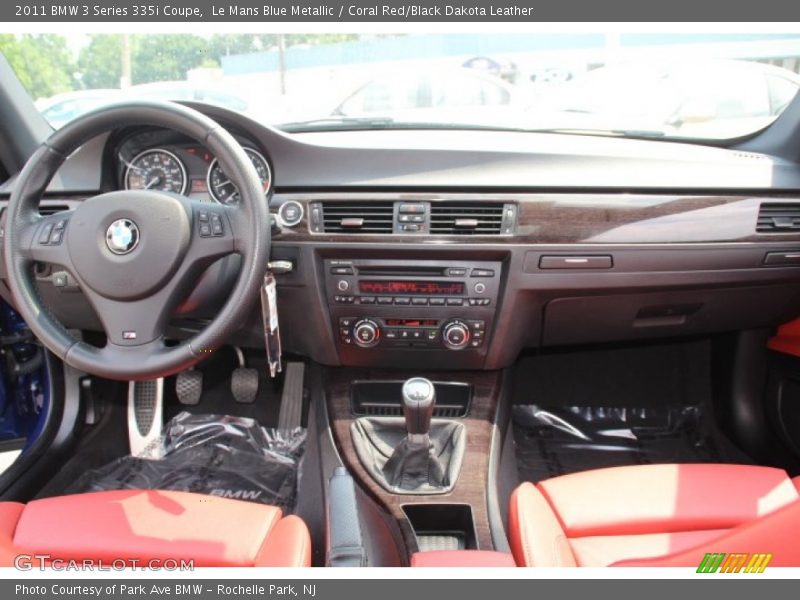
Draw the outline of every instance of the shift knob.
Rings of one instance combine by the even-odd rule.
[[[428,434],[435,405],[435,391],[434,384],[426,378],[417,377],[406,380],[402,388],[402,400],[406,427],[408,435]]]

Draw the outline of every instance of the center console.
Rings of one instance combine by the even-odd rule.
[[[331,258],[324,261],[326,295],[340,358],[344,365],[373,365],[393,359],[407,365],[443,361],[442,366],[480,367],[491,333],[500,291],[501,263],[497,261],[420,261],[339,259]]]

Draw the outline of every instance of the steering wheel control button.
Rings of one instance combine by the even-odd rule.
[[[67,221],[66,219],[61,219],[53,223],[54,222],[49,222],[44,225],[39,236],[39,245],[60,245],[64,238],[64,232],[66,227]]]
[[[197,214],[198,228],[198,233],[200,237],[219,237],[224,235],[224,229],[222,217],[219,213],[207,210],[199,210]]]
[[[138,246],[140,238],[139,228],[131,219],[116,219],[108,228],[106,232],[106,245],[111,252],[118,255],[124,255],[130,253]]]
[[[211,213],[210,217],[211,229],[213,236],[222,236],[224,233],[221,217],[218,213]]]
[[[42,230],[39,239],[39,243],[45,245],[49,243],[50,236],[53,229],[53,223],[47,223]]]
[[[278,215],[283,225],[287,227],[293,227],[299,224],[302,220],[304,215],[304,211],[302,206],[299,202],[292,200],[285,202],[279,207]]]

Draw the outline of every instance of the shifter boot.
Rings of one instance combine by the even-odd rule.
[[[450,492],[454,486],[459,474],[466,444],[464,424],[452,420],[436,419],[432,421],[429,435],[407,435],[404,420],[400,418],[384,417],[362,417],[352,423],[351,434],[354,446],[361,462],[373,478],[386,490],[395,494],[438,494]]]
[[[382,470],[387,482],[394,487],[402,489],[418,489],[423,486],[442,487],[448,485],[444,469],[438,458],[434,454],[433,445],[428,435],[420,435],[418,441],[412,441],[411,437],[406,437],[394,451]]]

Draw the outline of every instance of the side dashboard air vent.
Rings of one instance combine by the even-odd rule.
[[[327,233],[356,233],[391,234],[393,230],[394,202],[375,201],[351,202],[326,201],[321,203],[323,231]]]
[[[505,205],[501,203],[471,202],[435,202],[431,204],[430,221],[430,233],[442,235],[491,235],[502,234],[504,227],[504,217]]]
[[[759,210],[756,231],[760,233],[778,233],[789,232],[800,230],[800,203],[762,203]]]

